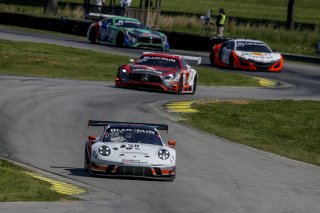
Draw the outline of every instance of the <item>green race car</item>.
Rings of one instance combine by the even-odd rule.
[[[144,47],[155,49],[169,50],[169,44],[166,35],[160,32],[150,29],[142,24],[139,20],[133,18],[118,16],[114,16],[110,17],[107,17],[99,21],[92,24],[89,28],[87,34],[88,40],[92,43],[98,43],[118,46],[119,47],[133,47],[146,48]]]

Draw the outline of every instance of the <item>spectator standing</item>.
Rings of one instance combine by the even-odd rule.
[[[126,8],[130,7],[131,3],[131,0],[120,0],[120,6],[124,8]]]
[[[104,5],[104,1],[106,0],[94,0],[94,4],[97,9],[98,12],[102,12],[102,9]]]
[[[120,0],[120,6],[122,9],[122,13],[124,10],[124,16],[127,16],[128,11],[128,7],[129,8],[131,4],[131,0]]]
[[[223,8],[222,7],[219,11],[219,15],[218,15],[216,24],[217,28],[217,37],[223,37],[224,31],[224,27],[226,19],[226,15]]]

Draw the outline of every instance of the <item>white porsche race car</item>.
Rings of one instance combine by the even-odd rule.
[[[102,136],[100,137],[89,136],[89,140],[86,142],[85,151],[85,160],[84,169],[92,175],[119,176],[129,176],[151,178],[159,178],[172,181],[175,179],[176,171],[176,160],[175,141],[169,140],[167,144],[164,144],[161,138],[158,130],[164,130],[168,131],[168,126],[164,124],[136,123],[105,121],[99,121],[89,120],[88,126],[103,126],[104,130]]]

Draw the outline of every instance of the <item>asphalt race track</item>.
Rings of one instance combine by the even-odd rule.
[[[170,101],[208,98],[232,98],[320,100],[320,68],[311,65],[287,63],[283,73],[247,73],[272,78],[289,83],[277,88],[257,88],[211,87],[199,86],[196,95],[177,95],[115,88],[113,82],[98,82],[10,76],[0,75],[0,155],[32,166],[69,179],[88,189],[89,193],[81,197],[83,201],[61,202],[24,202],[0,203],[0,213],[32,213],[99,212],[118,213],[181,212],[250,213],[314,213],[320,211],[320,168],[315,166],[288,159],[231,142],[181,125],[167,119],[168,115],[162,111],[161,105]],[[88,135],[94,135],[101,132],[94,128],[88,129],[87,124],[88,119],[100,119],[124,121],[168,123],[169,127],[168,137],[177,140],[177,179],[173,182],[91,177],[83,172],[84,143]],[[134,56],[142,50],[123,49],[90,44],[84,40],[30,33],[10,32],[0,29],[0,39],[33,41],[105,51]]]

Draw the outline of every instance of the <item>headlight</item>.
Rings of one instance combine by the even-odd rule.
[[[126,73],[128,71],[125,69],[121,69],[122,74],[123,73]]]
[[[176,74],[168,74],[169,75],[165,76],[165,79],[168,80],[173,80],[176,76]]]
[[[133,33],[128,31],[127,33],[129,37],[130,36],[132,38],[138,39],[137,38],[139,37],[137,35]]]
[[[161,36],[161,40],[164,41],[168,40],[167,39],[167,37],[165,36]]]
[[[111,154],[111,149],[107,146],[101,146],[98,151],[100,155],[105,156],[107,156]]]
[[[169,158],[170,156],[170,155],[169,151],[165,149],[161,149],[158,153],[158,155],[160,159],[165,160]]]

